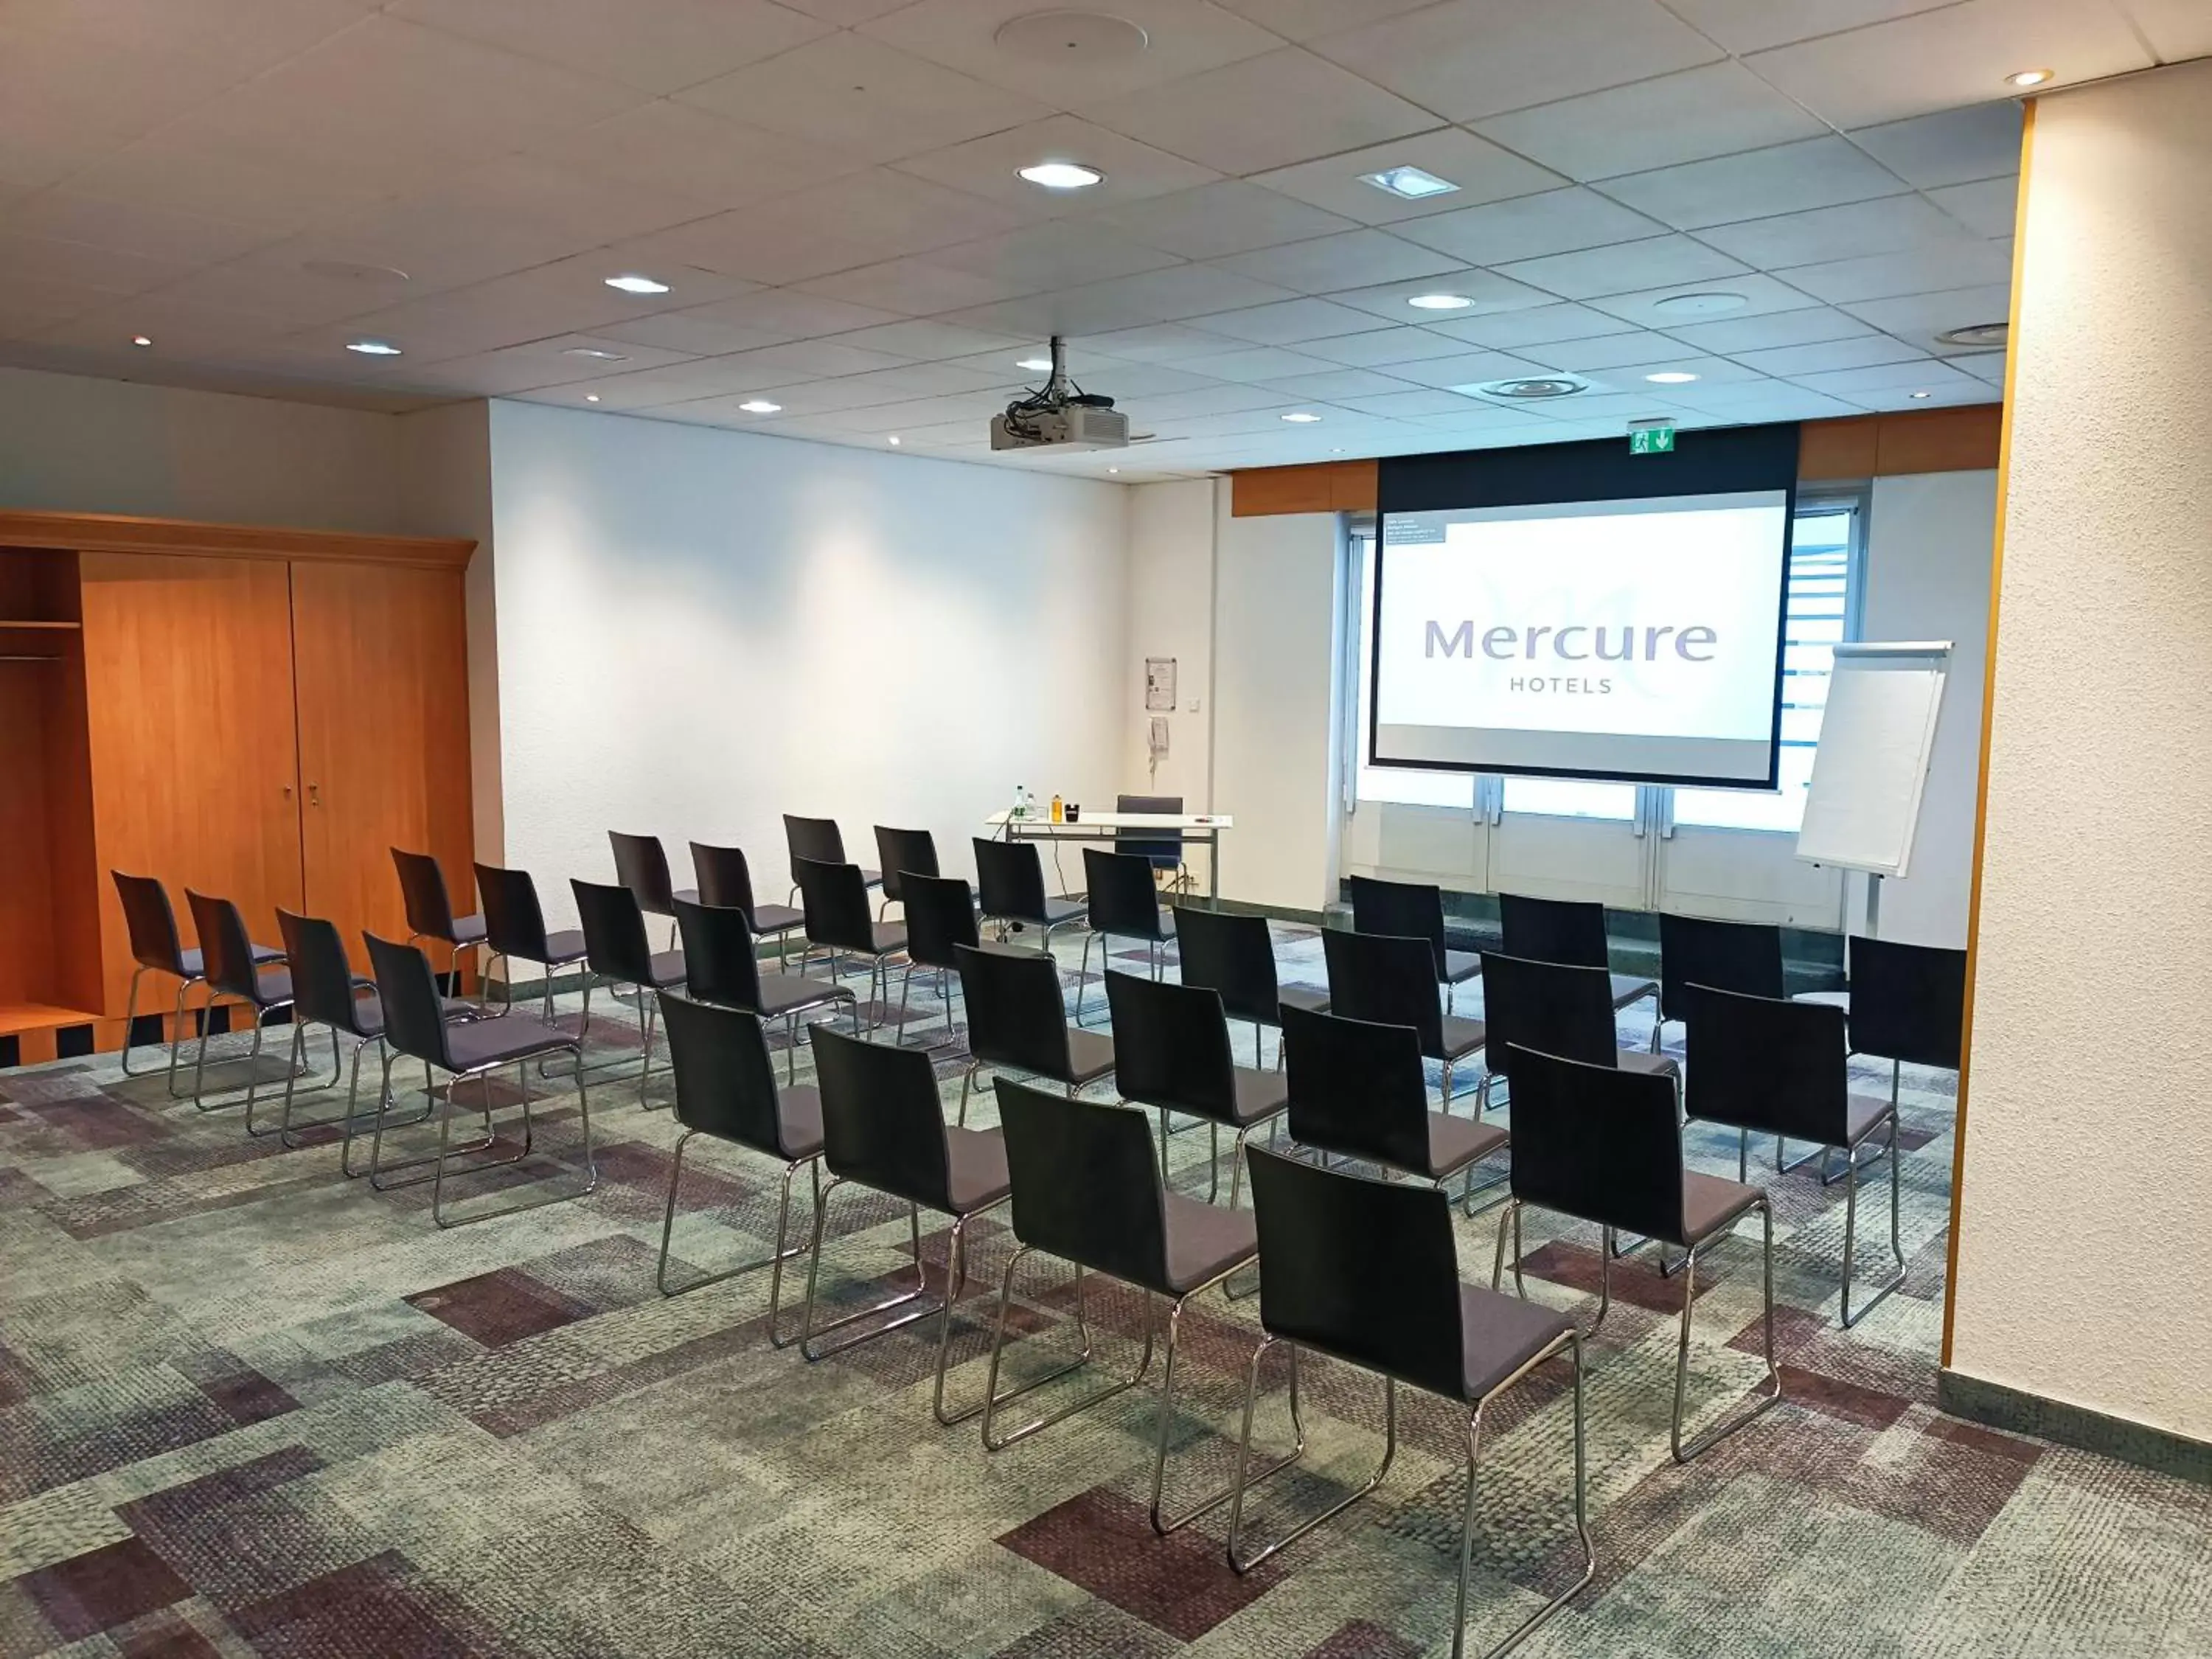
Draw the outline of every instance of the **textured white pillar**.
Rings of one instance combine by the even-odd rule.
[[[1977,969],[1950,1366],[1958,1373],[2201,1439],[2212,1439],[2212,1020],[2207,1020],[2203,963],[2212,943],[2212,61],[2049,96],[2035,110],[2026,172],[1978,934]]]

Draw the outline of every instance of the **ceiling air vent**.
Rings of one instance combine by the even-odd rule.
[[[2000,321],[1975,324],[1940,332],[1935,338],[1941,343],[1960,346],[2002,349],[2008,343],[2008,323]]]
[[[1551,399],[1573,395],[1587,389],[1589,382],[1567,375],[1549,375],[1503,380],[1481,384],[1474,388],[1481,396],[1521,401]]]

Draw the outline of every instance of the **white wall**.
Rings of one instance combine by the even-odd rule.
[[[2203,183],[2212,173],[2212,63],[2197,63],[2045,98],[2034,108],[2012,335],[2014,362],[1952,1352],[1957,1372],[2207,1440],[2212,1431],[2212,1086],[2196,975],[2212,912],[2211,677],[2206,672],[2212,631],[2212,478],[2205,438],[2212,422],[2212,222]]]
[[[1129,488],[1128,633],[1121,791],[1182,796],[1191,811],[1208,810],[1211,804],[1212,616],[1217,495],[1226,495],[1227,480],[1200,479]],[[1145,703],[1145,659],[1168,656],[1177,663],[1178,709],[1169,717],[1170,749],[1153,771],[1146,745],[1151,714]]]
[[[550,916],[574,914],[566,878],[611,878],[609,829],[660,835],[680,875],[689,840],[735,842],[750,854],[761,896],[781,899],[788,882],[781,813],[836,817],[854,860],[872,864],[874,823],[932,830],[948,872],[971,872],[969,838],[1018,784],[1091,802],[1113,793],[1124,742],[1126,494],[1121,486],[500,401],[490,405],[499,680],[507,858],[537,874]]]
[[[91,512],[367,532],[403,530],[400,420],[391,415],[0,367],[0,506],[25,509]]]
[[[1879,931],[1885,938],[1963,949],[1967,933],[1996,486],[1994,470],[1881,477],[1873,483],[1861,629],[1868,641],[1951,640],[1954,645],[1908,876],[1883,883]],[[1850,879],[1854,923],[1863,921],[1863,880]]]

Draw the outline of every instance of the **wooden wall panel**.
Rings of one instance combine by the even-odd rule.
[[[53,1000],[46,967],[54,953],[52,875],[46,799],[45,726],[60,666],[46,661],[6,661],[17,656],[43,659],[55,653],[50,643],[0,629],[0,1011]]]
[[[289,567],[283,561],[88,552],[81,558],[89,735],[106,1014],[121,1013],[131,965],[120,908],[106,872],[117,868],[157,876],[169,886],[185,939],[194,938],[183,891],[187,885],[238,902],[256,940],[278,942],[275,908],[299,907],[301,891]]]
[[[1875,476],[1879,448],[1878,416],[1868,416],[1806,422],[1801,429],[1799,479],[1801,483],[1865,480]]]
[[[398,939],[409,933],[390,849],[428,850],[440,859],[457,914],[475,909],[471,872],[473,837],[468,725],[465,610],[462,576],[452,570],[320,562],[292,567],[305,891],[309,910],[337,923],[360,971],[366,971],[365,928]]]
[[[1990,404],[1879,416],[1875,476],[1992,469],[1998,465],[2002,429],[2002,404]]]

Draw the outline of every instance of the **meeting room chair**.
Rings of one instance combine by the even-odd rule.
[[[963,1073],[957,1121],[963,1124],[973,1081],[986,1066],[1059,1083],[1069,1097],[1114,1073],[1115,1060],[1111,1036],[1073,1028],[1067,1022],[1057,963],[1043,951],[1025,954],[961,945],[954,949],[968,1013],[969,1061]]]
[[[696,901],[696,890],[674,890],[669,862],[658,836],[610,831],[609,837],[619,884],[629,890],[643,914],[669,920],[672,947],[675,933],[675,901],[678,896]]]
[[[191,1097],[195,1107],[203,1112],[213,1109],[205,1100],[204,1072],[208,1048],[207,1033],[216,1006],[225,999],[241,1004],[252,1013],[252,1039],[243,1061],[247,1073],[244,1120],[249,1135],[260,1136],[275,1131],[254,1126],[253,1113],[258,1093],[259,1060],[267,1027],[275,1017],[291,1017],[295,1000],[290,971],[281,958],[274,963],[256,957],[242,916],[234,902],[187,890],[186,896],[202,951],[208,1000],[202,1012],[202,1035],[197,1050]],[[315,1087],[336,1086],[336,1073],[328,1084]]]
[[[410,944],[430,940],[447,945],[454,995],[459,992],[459,958],[463,951],[484,947],[488,932],[484,915],[480,912],[456,916],[442,870],[434,856],[393,847],[390,849],[400,883]]]
[[[1261,1064],[1263,1028],[1279,1026],[1281,1008],[1288,1006],[1324,1012],[1328,1006],[1328,993],[1308,987],[1279,985],[1271,928],[1267,918],[1179,904],[1174,908],[1181,983],[1216,991],[1229,1018],[1249,1021],[1254,1025],[1255,1065]]]
[[[1651,1052],[1661,1050],[1665,1024],[1684,1021],[1691,1002],[1688,987],[1705,986],[1778,1000],[1786,994],[1781,927],[1772,924],[1753,924],[1661,912],[1659,918],[1661,948],[1661,988],[1650,1040]]]
[[[1255,1147],[1252,1181],[1261,1274],[1259,1343],[1249,1363],[1227,1534],[1228,1563],[1240,1577],[1377,1490],[1395,1458],[1399,1384],[1450,1401],[1460,1413],[1466,1465],[1450,1654],[1464,1655],[1484,1416],[1493,1402],[1553,1358],[1567,1357],[1572,1369],[1573,1512],[1583,1559],[1577,1574],[1488,1651],[1492,1659],[1514,1650],[1593,1581],[1596,1557],[1588,1523],[1583,1337],[1562,1314],[1463,1282],[1447,1199],[1434,1190],[1328,1170]],[[1302,1348],[1382,1376],[1385,1382],[1383,1454],[1374,1474],[1353,1490],[1258,1549],[1244,1548],[1246,1503],[1261,1364],[1276,1343],[1289,1347],[1292,1423],[1297,1426],[1297,1364]]]
[[[1085,938],[1079,959],[1075,1022],[1083,1024],[1091,945],[1095,939],[1100,945],[1102,975],[1106,972],[1112,939],[1136,940],[1146,948],[1152,977],[1159,978],[1164,971],[1165,946],[1175,939],[1173,915],[1160,904],[1152,865],[1145,858],[1087,847],[1084,851],[1089,930]]]
[[[1276,1118],[1286,1106],[1288,1084],[1283,1073],[1238,1066],[1234,1063],[1227,1017],[1218,994],[1206,988],[1146,979],[1119,970],[1104,974],[1115,1055],[1116,1090],[1124,1102],[1158,1112],[1161,1168],[1166,1171],[1170,1116],[1178,1114],[1206,1122],[1210,1137],[1208,1203],[1219,1194],[1220,1128],[1232,1131],[1229,1207],[1238,1206],[1243,1147],[1253,1129]]]
[[[961,878],[925,875],[904,872],[902,883],[903,915],[908,933],[906,970],[902,973],[896,1041],[903,1042],[908,1022],[911,981],[917,969],[933,973],[944,1006],[950,1042],[953,992],[958,982],[958,950],[962,947],[1051,959],[1045,952],[1030,947],[981,940],[974,896],[968,884]]]
[[[1331,927],[1322,933],[1332,1012],[1350,1019],[1413,1027],[1417,1035],[1421,1054],[1442,1065],[1440,1105],[1449,1109],[1455,1066],[1486,1048],[1485,1023],[1443,1012],[1430,943],[1425,937],[1372,935]],[[1483,1096],[1479,1085],[1476,1110],[1480,1112]]]
[[[281,1145],[289,1149],[305,1144],[298,1136],[306,1130],[342,1125],[341,1170],[349,1178],[357,1174],[351,1165],[362,1051],[382,1039],[385,1021],[374,981],[354,975],[339,928],[327,920],[301,915],[280,908],[277,914],[294,993],[293,1036],[284,1093],[276,1130]],[[295,1122],[293,1115],[296,1081],[304,1073],[306,1036],[310,1025],[324,1025],[331,1033],[334,1058],[343,1066],[339,1047],[345,1038],[352,1041],[347,1101],[343,1114]],[[443,1006],[447,1018],[474,1013],[472,1006],[449,1000]],[[427,1103],[422,1115],[410,1121],[426,1121],[430,1108]]]
[[[977,907],[981,920],[998,924],[1002,933],[1010,927],[1036,928],[1041,944],[1048,951],[1054,931],[1085,921],[1088,908],[1082,900],[1047,896],[1037,846],[1032,842],[976,837],[971,840],[977,874]]]
[[[1483,959],[1488,1072],[1483,1088],[1486,1105],[1492,1084],[1503,1079],[1510,1091],[1514,1047],[1679,1080],[1681,1067],[1672,1056],[1619,1047],[1612,977],[1603,969],[1486,951]]]
[[[746,914],[751,931],[757,937],[775,939],[781,963],[788,936],[804,927],[804,912],[793,906],[757,902],[746,857],[738,848],[713,846],[695,842],[690,844],[698,902],[711,908],[736,908]]]
[[[667,1035],[675,1091],[673,1117],[682,1127],[672,1149],[655,1286],[664,1297],[678,1296],[767,1267],[771,1269],[768,1327],[772,1346],[783,1347],[792,1340],[781,1335],[780,1316],[783,1265],[802,1253],[788,1243],[793,1179],[803,1167],[810,1171],[815,1208],[821,1204],[820,1158],[824,1146],[820,1097],[812,1086],[777,1086],[761,1019],[750,1011],[705,1003],[665,991],[658,994],[661,1020]],[[758,1260],[696,1275],[672,1286],[669,1278],[671,1245],[685,1148],[698,1135],[769,1157],[783,1164],[775,1243],[769,1255]]]
[[[1523,1209],[1541,1209],[1601,1227],[1599,1308],[1586,1336],[1594,1336],[1610,1309],[1610,1267],[1616,1235],[1626,1231],[1656,1239],[1684,1251],[1671,1436],[1674,1460],[1684,1464],[1779,1402],[1783,1386],[1775,1352],[1772,1212],[1763,1189],[1686,1169],[1673,1083],[1658,1074],[1597,1066],[1518,1048],[1509,1059],[1515,1084],[1511,1195],[1501,1216],[1492,1287],[1500,1285],[1510,1232],[1515,1291],[1524,1298],[1521,1218]],[[1683,1425],[1697,1259],[1702,1250],[1731,1234],[1738,1220],[1755,1209],[1763,1222],[1765,1382],[1748,1401],[1686,1443]]]
[[[1840,1304],[1840,1323],[1849,1329],[1904,1281],[1905,1268],[1899,1231],[1899,1114],[1895,1104],[1853,1096],[1850,1091],[1844,1014],[1838,1007],[1697,987],[1688,993],[1694,1011],[1687,1026],[1688,1116],[1740,1129],[1739,1180],[1747,1174],[1749,1138],[1753,1133],[1805,1140],[1844,1152],[1846,1193]],[[1890,1182],[1890,1242],[1894,1269],[1854,1314],[1852,1302],[1856,1208],[1862,1151],[1884,1129]]]
[[[541,1017],[549,1022],[553,1017],[556,972],[574,967],[588,959],[585,938],[581,929],[548,930],[533,878],[528,872],[477,863],[474,871],[485,921],[486,945],[490,956],[501,963],[503,1006],[512,1008],[514,983],[508,964],[516,961],[536,963],[544,969]]]
[[[645,1105],[657,1016],[654,992],[684,985],[688,975],[682,951],[653,951],[647,939],[641,908],[630,888],[571,879],[585,942],[586,969],[578,1039],[580,1045],[589,1035],[592,993],[596,985],[605,985],[618,1000],[623,986],[632,987],[638,1000],[641,1042],[637,1098]]]
[[[1176,1392],[1182,1316],[1191,1300],[1251,1264],[1257,1253],[1256,1233],[1249,1213],[1217,1208],[1166,1189],[1152,1153],[1149,1126],[1141,1112],[1103,1102],[1066,1100],[1004,1079],[995,1082],[1012,1187],[1012,1227],[1018,1246],[1004,1270],[987,1386],[982,1439],[987,1450],[997,1452],[1139,1383],[1149,1370],[1155,1340],[1155,1303],[1167,1304],[1164,1370],[1155,1420],[1148,1518],[1155,1535],[1168,1537],[1229,1500],[1234,1490],[1229,1483],[1171,1516],[1164,1511],[1164,1486],[1170,1442],[1178,1421]],[[998,1389],[1013,1286],[1022,1262],[1037,1252],[1066,1261],[1076,1269],[1079,1299],[1085,1273],[1103,1274],[1139,1291],[1143,1298],[1146,1336],[1134,1372],[1015,1428],[998,1428],[1000,1408],[1048,1378],[1036,1378],[1002,1397]],[[1248,1479],[1249,1485],[1290,1466],[1304,1450],[1303,1434],[1296,1449]],[[1091,1334],[1078,1301],[1082,1363],[1089,1358]]]
[[[135,965],[127,995],[120,1064],[126,1077],[147,1074],[153,1068],[136,1069],[130,1063],[141,981],[149,971],[172,976],[179,981],[168,1048],[167,1085],[172,1099],[186,1097],[175,1085],[185,1023],[186,997],[192,986],[205,982],[205,954],[203,948],[182,946],[167,890],[157,878],[114,870],[110,872],[118,890],[126,925],[128,945]],[[282,961],[283,950],[248,941],[248,953],[256,963]],[[200,1015],[201,1041],[204,1041],[207,1017]]]
[[[1189,872],[1184,860],[1185,836],[1180,829],[1116,828],[1112,848],[1116,854],[1143,858],[1153,869],[1168,873],[1174,889],[1182,893],[1191,885]],[[1177,795],[1117,794],[1115,803],[1116,815],[1182,816],[1185,811],[1184,797]]]
[[[1409,1026],[1374,1024],[1335,1014],[1285,1009],[1283,1031],[1289,1127],[1293,1142],[1318,1152],[1375,1164],[1442,1187],[1454,1175],[1464,1176],[1463,1204],[1500,1184],[1502,1177],[1476,1187],[1473,1179],[1477,1163],[1508,1150],[1510,1138],[1504,1127],[1430,1110],[1419,1036]]]
[[[1499,894],[1503,953],[1530,960],[1607,969],[1615,1009],[1626,1008],[1644,997],[1658,997],[1659,984],[1647,977],[1612,973],[1604,907],[1595,901],[1564,901],[1510,894]]]
[[[903,956],[908,941],[904,926],[876,921],[871,915],[867,900],[866,872],[855,865],[819,863],[810,859],[794,858],[793,869],[799,878],[809,953],[818,949],[829,957],[833,980],[841,973],[841,959],[848,956],[866,961],[870,973],[866,1027],[873,1030],[878,1006],[887,1000],[892,957]]]
[[[779,972],[762,973],[754,949],[754,936],[744,912],[732,908],[705,906],[679,896],[676,901],[686,994],[696,1001],[745,1012],[765,1022],[781,1021],[787,1028],[787,1083],[794,1082],[801,1014],[843,1003],[858,1025],[857,998],[850,988],[830,981]]]
[[[1399,882],[1358,875],[1348,877],[1354,930],[1364,933],[1421,937],[1430,941],[1435,958],[1437,980],[1446,988],[1446,1012],[1451,1012],[1456,986],[1480,976],[1481,967],[1480,954],[1449,949],[1440,886]]]
[[[583,1196],[596,1188],[598,1176],[592,1146],[588,1096],[580,1040],[538,1017],[520,1012],[464,1024],[449,1024],[428,959],[417,946],[366,934],[385,1024],[379,1103],[368,1175],[378,1191],[429,1182],[433,1224],[442,1230]],[[532,1155],[534,1134],[527,1063],[562,1051],[574,1056],[583,1163],[577,1183],[472,1215],[450,1218],[442,1202],[445,1181],[516,1165]],[[383,1180],[382,1145],[387,1125],[392,1063],[403,1054],[447,1076],[441,1103],[439,1144],[435,1154],[390,1165],[397,1170],[430,1164],[430,1172],[392,1183]],[[494,1144],[490,1078],[514,1066],[520,1090],[523,1134],[514,1154],[451,1168],[452,1158],[489,1150]],[[455,1090],[471,1079],[478,1083],[485,1130],[481,1139],[456,1149],[451,1144]]]
[[[802,891],[798,862],[802,860],[839,866],[848,862],[841,831],[835,820],[786,814],[782,816],[787,835],[787,851],[792,865],[792,885],[787,902],[796,900]],[[879,887],[882,878],[880,872],[863,869],[862,875],[864,887]]]
[[[974,1218],[1007,1201],[1012,1191],[1005,1144],[998,1129],[972,1130],[945,1123],[933,1064],[923,1050],[893,1048],[817,1026],[811,1030],[824,1137],[823,1162],[830,1174],[817,1203],[800,1346],[806,1358],[819,1360],[935,1315],[939,1327],[933,1410],[940,1425],[951,1426],[981,1414],[986,1400],[948,1413],[945,1393],[952,1316],[966,1282],[968,1226]],[[860,1187],[907,1202],[915,1287],[817,1327],[817,1291],[830,1199],[846,1184]],[[919,1212],[925,1207],[951,1218],[945,1278],[939,1298],[927,1302],[927,1273],[921,1249]],[[871,1319],[874,1323],[839,1343],[823,1347],[817,1339]]]
[[[878,911],[879,920],[886,915],[890,903],[904,903],[903,878],[908,873],[933,878],[941,873],[933,835],[927,830],[908,830],[876,825],[873,830],[881,866],[881,900]]]

